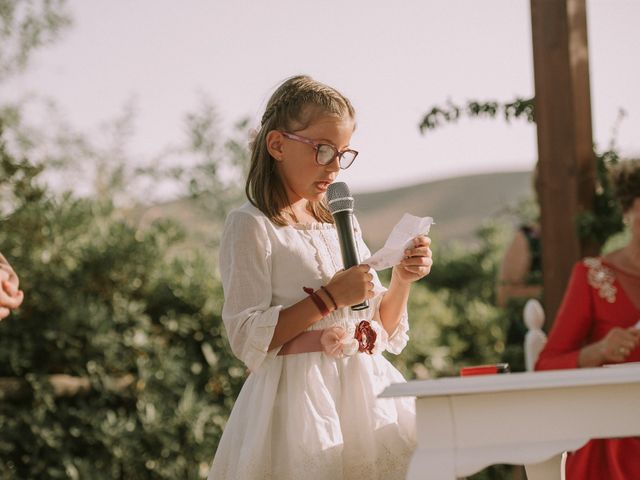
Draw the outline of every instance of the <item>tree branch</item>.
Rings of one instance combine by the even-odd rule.
[[[63,374],[49,375],[48,380],[56,397],[70,397],[87,394],[91,391],[92,387],[90,380],[86,377],[79,377]],[[22,399],[31,395],[32,390],[29,384],[25,379],[16,377],[5,377],[0,379],[0,400],[17,399]],[[135,381],[135,377],[131,374],[127,374],[119,377],[107,377],[104,382],[105,389],[111,392],[119,393],[129,388]]]

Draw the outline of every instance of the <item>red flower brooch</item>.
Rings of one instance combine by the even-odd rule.
[[[323,331],[320,342],[326,355],[336,358],[340,358],[344,356],[351,356],[358,352],[372,354],[381,352],[384,348],[380,341],[376,345],[376,340],[380,340],[379,336],[382,334],[382,341],[384,338],[383,329],[378,324],[372,325],[369,321],[363,320],[354,328],[353,326],[347,331],[343,326],[335,326],[327,328]],[[376,332],[376,327],[380,332]]]
[[[356,328],[354,337],[358,342],[359,346],[358,351],[360,352],[372,354],[375,343],[377,336],[376,332],[373,329],[369,321],[363,320],[358,324]]]

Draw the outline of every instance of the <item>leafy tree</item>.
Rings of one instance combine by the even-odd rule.
[[[24,69],[33,51],[56,40],[64,30],[70,26],[71,18],[65,7],[66,0],[0,0],[0,81]]]
[[[0,478],[200,478],[207,469],[232,404],[244,379],[245,371],[229,350],[220,318],[222,291],[210,258],[196,253],[175,258],[167,252],[183,236],[174,223],[159,221],[145,231],[135,230],[108,201],[76,198],[72,194],[54,195],[37,181],[42,169],[10,156],[3,142],[0,146],[0,199],[2,222],[0,230],[0,249],[12,262],[21,277],[21,287],[28,293],[22,308],[0,326],[0,388],[10,380],[23,380],[19,389],[6,390],[0,404]],[[72,379],[87,379],[83,388],[71,388],[73,396],[56,393],[51,383],[52,375],[67,375]]]
[[[615,199],[609,173],[619,160],[614,137],[606,150],[599,152],[594,149],[596,165],[596,182],[593,205],[591,209],[580,214],[576,219],[576,227],[579,237],[583,244],[604,245],[608,239],[623,230],[622,213]],[[420,130],[423,134],[449,123],[455,123],[464,115],[473,118],[495,118],[501,113],[507,122],[516,119],[523,119],[530,123],[535,123],[535,98],[517,98],[513,101],[502,103],[494,100],[482,102],[475,100],[467,101],[465,105],[459,105],[451,101],[447,102],[446,106],[432,106],[424,116],[419,125]],[[625,115],[625,111],[621,109],[613,131],[615,135],[619,123]]]
[[[429,276],[414,286],[410,297],[408,311],[411,324],[410,342],[399,357],[388,357],[409,378],[429,378],[443,376],[457,376],[462,366],[499,362],[504,351],[504,313],[494,306],[494,284],[501,250],[504,243],[504,229],[496,224],[487,224],[477,231],[478,242],[474,248],[455,246],[439,249],[434,254],[436,261]]]

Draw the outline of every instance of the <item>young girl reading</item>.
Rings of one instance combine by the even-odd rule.
[[[287,79],[270,98],[254,143],[246,189],[249,203],[231,212],[227,218],[220,251],[220,266],[225,296],[222,315],[232,349],[251,371],[238,397],[218,447],[209,476],[209,480],[249,480],[404,479],[415,441],[413,399],[377,399],[377,395],[390,383],[404,381],[402,375],[380,354],[384,350],[398,354],[408,341],[406,306],[411,283],[427,275],[432,265],[429,237],[418,236],[400,264],[394,266],[388,290],[382,287],[375,272],[365,264],[343,269],[337,232],[323,196],[340,171],[349,167],[359,154],[348,145],[355,127],[355,113],[350,101],[334,89],[303,75]],[[356,243],[362,259],[370,255],[356,222]],[[368,299],[371,307],[357,312],[349,308]]]

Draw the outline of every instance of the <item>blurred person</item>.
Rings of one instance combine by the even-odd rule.
[[[533,220],[524,222],[518,227],[504,253],[497,276],[496,295],[496,302],[499,307],[505,308],[511,299],[526,300],[530,298],[539,298],[542,293],[542,268],[541,235],[539,220]],[[540,185],[539,166],[537,162],[533,172],[533,182],[534,200],[540,198]]]
[[[504,254],[498,273],[498,281],[496,289],[496,302],[499,307],[505,308],[511,299],[519,299],[540,298],[542,291],[541,279],[542,267],[540,236],[540,225],[536,222],[521,225],[516,231]]]
[[[0,321],[7,317],[10,314],[11,310],[17,309],[21,304],[24,296],[23,293],[19,288],[19,278],[5,257],[0,252]]]
[[[535,369],[543,370],[581,368],[640,361],[640,160],[622,161],[612,175],[616,196],[621,205],[625,223],[630,231],[630,240],[625,246],[604,256],[584,258],[575,265],[565,294],[545,347],[539,357]],[[568,454],[566,465],[566,480],[621,480],[640,479],[640,437],[592,440],[582,448]]]
[[[523,344],[527,329],[522,319],[524,305],[531,298],[541,299],[542,293],[542,265],[541,232],[539,221],[535,219],[522,222],[515,231],[511,241],[505,250],[498,271],[496,282],[496,305],[503,309],[506,318],[505,345],[501,361],[509,364],[511,371],[517,372],[525,370],[524,352]],[[534,200],[539,197],[540,190],[538,166],[537,163],[532,174],[533,182]],[[514,480],[522,478],[522,468],[513,467],[521,472],[514,476]],[[531,214],[522,216],[531,218]]]

